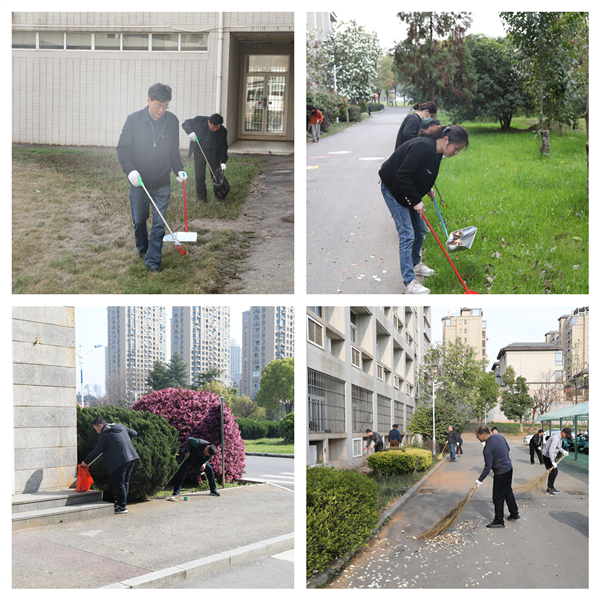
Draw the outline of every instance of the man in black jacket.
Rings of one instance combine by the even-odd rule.
[[[144,258],[147,269],[152,272],[160,272],[162,260],[162,247],[164,235],[164,222],[152,205],[153,220],[150,237],[148,236],[147,223],[151,203],[146,193],[139,183],[139,177],[148,191],[161,214],[165,219],[171,194],[170,181],[171,170],[177,174],[179,184],[188,177],[183,170],[179,148],[179,122],[176,116],[166,111],[173,93],[169,86],[158,83],[151,86],[148,91],[148,106],[128,116],[122,131],[117,148],[117,154],[123,170],[130,182],[130,200],[136,247],[140,257]]]
[[[211,171],[216,175],[218,170],[224,173],[228,156],[227,131],[223,125],[223,117],[216,113],[209,117],[200,116],[184,121],[182,127],[190,138],[190,144],[188,156],[194,155],[196,189],[198,200],[207,202],[207,190],[205,182],[207,160]],[[200,143],[201,149],[196,142],[196,137]]]
[[[540,465],[545,464],[542,457],[541,448],[543,440],[543,430],[540,429],[537,433],[533,435],[529,442],[530,456],[530,462],[533,466],[535,464],[534,455],[536,452]]]
[[[374,452],[379,452],[383,450],[383,440],[380,434],[369,429],[367,429],[366,432],[368,434],[369,438],[366,445],[365,449],[369,448],[372,441],[374,444]]]
[[[136,437],[138,432],[121,424],[113,423],[108,424],[103,418],[96,417],[93,422],[93,427],[99,435],[97,444],[90,454],[80,463],[84,468],[102,453],[105,464],[114,484],[117,496],[115,504],[115,514],[127,514],[127,500],[129,485],[135,462],[139,457],[131,442],[131,438]]]
[[[205,440],[189,437],[186,444],[185,457],[174,479],[174,484],[173,495],[166,500],[175,501],[179,499],[182,484],[188,469],[193,464],[200,466],[201,471],[206,474],[209,484],[211,496],[221,496],[217,490],[214,476],[214,472],[209,462],[212,457],[217,453],[217,448]]]

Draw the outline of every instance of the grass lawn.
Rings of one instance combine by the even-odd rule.
[[[290,454],[294,454],[294,444],[285,444],[283,438],[263,438],[256,440],[244,440],[245,450],[247,452],[260,452],[269,453]]]
[[[182,293],[225,293],[228,282],[236,278],[237,262],[247,255],[253,233],[237,231],[227,225],[239,215],[253,180],[261,171],[264,160],[256,158],[230,158],[226,173],[232,189],[225,202],[215,200],[208,176],[209,202],[201,205],[196,201],[193,160],[184,159],[184,168],[190,176],[186,185],[188,220],[205,219],[203,227],[189,227],[198,233],[198,242],[186,244],[187,255],[182,256],[171,242],[163,244],[163,272],[150,274],[137,254],[130,215],[129,184],[121,169],[115,152],[99,152],[51,148],[35,149],[13,148],[13,293],[54,294],[59,293],[111,294]],[[171,174],[172,193],[166,220],[173,230],[184,230],[183,189]],[[219,219],[221,224],[212,226],[211,219]]]
[[[471,250],[452,253],[450,257],[469,288],[480,293],[512,294],[586,294],[589,289],[589,216],[585,128],[576,132],[565,130],[562,138],[553,130],[550,143],[551,156],[540,156],[534,134],[524,131],[534,121],[514,118],[512,126],[522,130],[517,133],[502,133],[496,123],[463,123],[470,135],[470,147],[451,159],[443,159],[436,184],[447,206],[442,206],[437,198],[448,232],[470,225],[476,226],[478,231]],[[425,281],[432,293],[464,293],[464,289],[432,235],[426,235],[422,260],[437,273]],[[434,204],[425,198],[428,219],[441,241],[446,241]]]

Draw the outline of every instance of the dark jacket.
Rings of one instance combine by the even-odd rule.
[[[503,436],[499,434],[489,435],[483,450],[485,465],[478,481],[483,481],[487,476],[491,470],[496,474],[501,474],[506,473],[512,469],[512,463],[509,454],[509,448],[508,444]]]
[[[214,132],[214,144],[212,149],[212,153],[219,163],[226,163],[228,158],[227,130],[222,124],[218,131]],[[188,119],[183,122],[182,127],[187,134],[194,132],[200,141],[208,128],[208,116],[197,116],[192,119]],[[197,143],[191,141],[188,154],[190,158],[197,147]]]
[[[402,441],[402,436],[399,430],[394,428],[392,428],[389,433],[387,438],[391,441],[392,440],[396,440],[400,442]]]
[[[212,445],[208,441],[201,439],[193,438],[189,437],[187,441],[185,450],[185,454],[190,453],[190,459],[201,465],[209,461],[212,457],[204,454],[204,451],[207,446]]]
[[[450,444],[454,444],[458,443],[459,439],[459,437],[457,433],[453,430],[447,433],[447,443]]]
[[[130,438],[137,437],[137,432],[122,425],[117,423],[106,423],[102,429],[98,437],[98,442],[92,452],[82,461],[89,465],[101,453],[110,476],[119,467],[128,462],[138,459],[140,458],[134,448]]]
[[[416,138],[419,134],[422,127],[422,121],[417,113],[411,113],[403,120],[397,135],[395,146],[395,150],[406,141]]]
[[[381,436],[378,432],[373,431],[370,436],[369,440],[367,442],[366,447],[370,446],[371,442],[373,442],[375,448],[379,443],[383,444],[383,440]]]
[[[530,440],[529,445],[531,447],[536,448],[540,448],[542,444],[542,436],[541,436],[537,433],[535,434],[534,434]]]
[[[179,148],[179,121],[174,114],[167,112],[163,115],[165,122],[161,119],[159,124],[151,119],[147,107],[129,115],[127,118],[117,145],[117,154],[124,173],[128,175],[134,170],[138,171],[146,188],[156,189],[170,184],[170,174],[171,170],[176,173],[183,170]],[[156,136],[161,128],[163,132],[155,143]]]
[[[384,162],[379,171],[381,180],[399,204],[405,207],[411,207],[420,203],[423,196],[432,189],[438,174],[440,164],[443,154],[436,154],[436,139],[419,136],[403,144]]]

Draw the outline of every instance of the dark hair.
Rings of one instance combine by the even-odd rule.
[[[148,91],[148,96],[151,101],[157,100],[159,102],[169,102],[172,98],[172,90],[169,86],[159,83],[151,85]]]
[[[437,140],[447,136],[450,144],[460,145],[464,144],[467,148],[469,144],[469,135],[466,129],[460,125],[444,126],[440,125],[438,126],[432,126],[426,129],[421,129],[420,134],[419,135],[423,137],[429,137]]]
[[[106,424],[106,420],[100,417],[96,417],[93,421],[93,425],[104,425]]]
[[[215,445],[211,444],[208,447],[208,453],[210,456],[214,456],[217,452],[217,449]]]
[[[431,116],[432,115],[437,114],[437,108],[433,101],[429,101],[422,104],[416,103],[413,105],[412,109],[416,111],[416,110],[423,111],[428,110]]]
[[[392,427],[394,428],[398,428],[398,424],[393,424]]]
[[[491,428],[491,431],[498,431],[498,428],[494,426],[494,427]]]
[[[371,429],[366,429],[366,433],[372,433]]]
[[[476,431],[477,434],[481,434],[485,433],[486,434],[490,434],[490,431],[488,427],[484,425],[483,426],[479,426]]]
[[[537,434],[538,432],[538,434],[543,433],[543,430],[539,429],[541,430],[538,430]]]
[[[213,113],[208,119],[211,124],[216,125],[221,125],[223,122],[223,117],[217,113]]]

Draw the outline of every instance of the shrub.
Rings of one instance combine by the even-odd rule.
[[[183,455],[188,437],[204,439],[217,447],[218,452],[211,462],[217,481],[222,479],[221,452],[221,428],[220,401],[218,395],[207,391],[197,391],[179,388],[168,388],[163,390],[153,392],[137,401],[133,406],[133,410],[139,411],[146,410],[162,416],[179,432],[179,451]],[[237,423],[228,406],[224,404],[223,410],[225,446],[225,480],[229,482],[241,478],[244,471],[245,461],[244,446]],[[188,479],[200,484],[200,468],[194,467],[188,470]]]
[[[307,505],[306,541],[307,555],[307,577],[317,570],[322,570],[328,563],[344,554],[365,544],[378,522],[377,503],[377,484],[365,475],[354,471],[343,471],[330,467],[316,466],[307,469],[306,485],[307,493],[306,499]]]
[[[333,92],[322,90],[307,90],[306,99],[306,104],[307,126],[310,116],[310,111],[308,107],[312,105],[316,106],[325,116],[325,111],[329,111],[328,117],[333,121],[336,117],[340,117],[340,120],[345,120],[346,116],[346,110],[349,106],[348,99]],[[325,131],[329,124],[324,122],[321,126],[321,130]]]
[[[426,470],[432,463],[432,453],[426,450],[412,449],[389,450],[372,454],[368,457],[367,462],[370,468],[382,475],[396,475],[408,473],[417,470]]]
[[[243,440],[250,440],[261,439],[267,437],[268,428],[264,423],[250,419],[239,418],[237,421],[241,436]]]
[[[266,427],[267,432],[265,437],[270,438],[276,438],[280,437],[279,432],[279,422],[272,421],[268,420],[261,420],[263,421],[258,421]]]
[[[294,411],[286,415],[279,423],[279,436],[284,438],[284,442],[293,442],[294,438]]]
[[[136,431],[138,435],[132,439],[133,445],[140,458],[135,467],[130,482],[129,500],[143,500],[161,490],[177,470],[178,433],[163,417],[145,411],[139,412],[113,406],[103,408],[77,408],[77,450],[79,463],[93,450],[98,440],[98,435],[91,425],[96,416],[104,418],[108,423],[120,423]],[[93,488],[102,491],[105,499],[112,502],[115,495],[115,489],[104,462],[103,458],[99,458],[89,469],[95,482]]]
[[[384,109],[384,104],[382,103],[371,103],[371,111],[374,112],[380,111]]]
[[[354,106],[354,105],[349,107],[349,121],[351,122],[355,122],[360,121],[360,117],[362,112],[360,107],[358,106]]]

